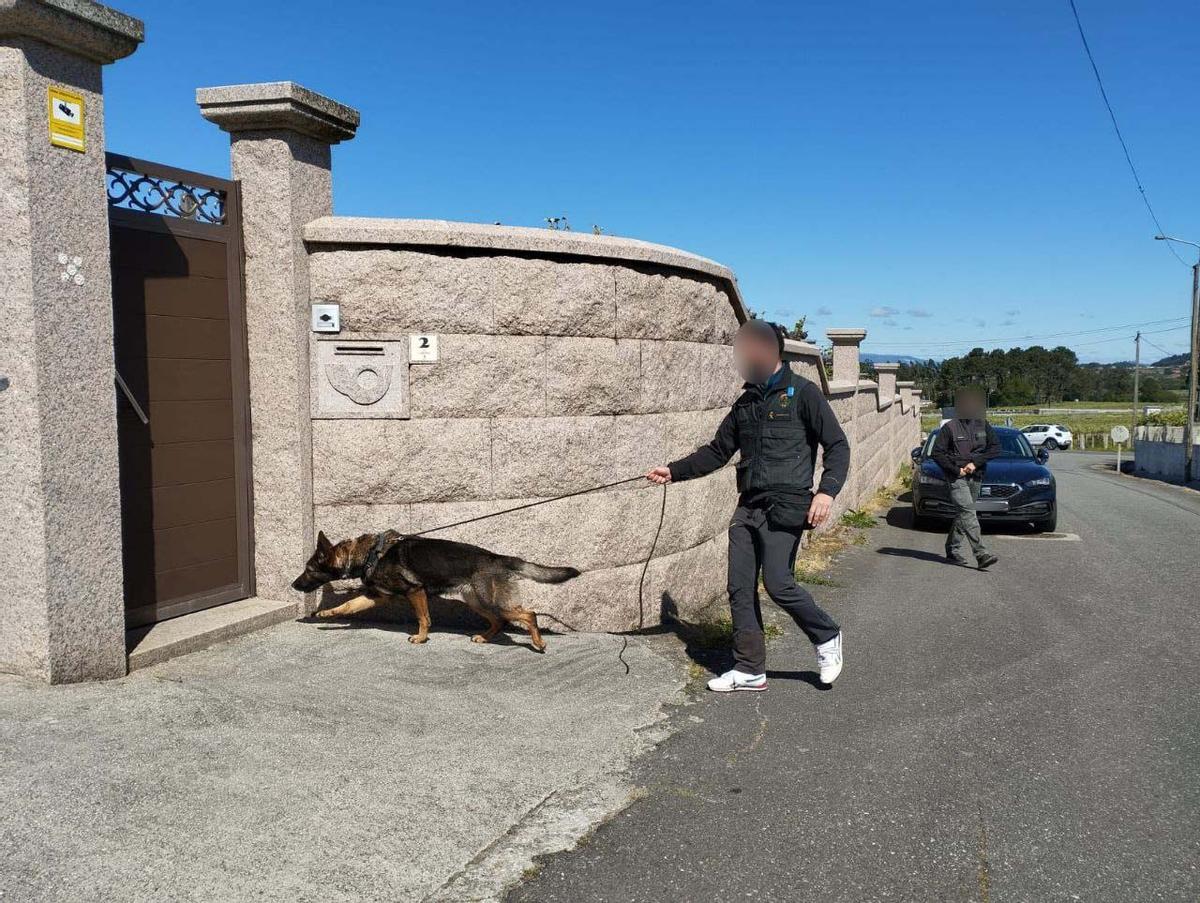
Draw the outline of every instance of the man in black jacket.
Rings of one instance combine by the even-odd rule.
[[[984,544],[975,507],[988,461],[1000,455],[1001,448],[997,436],[986,419],[984,395],[978,390],[960,389],[955,396],[955,417],[947,421],[938,430],[930,456],[942,469],[949,483],[949,498],[957,510],[946,540],[946,555],[948,562],[969,567],[964,548],[968,543],[980,569],[985,569],[999,560]]]
[[[753,319],[740,328],[734,343],[735,359],[747,385],[722,422],[713,440],[686,457],[647,472],[647,478],[657,484],[699,477],[720,469],[737,451],[741,456],[736,468],[739,501],[729,529],[728,588],[734,632],[734,668],[708,682],[711,691],[765,690],[765,637],[757,589],[759,570],[770,598],[786,610],[816,647],[821,681],[832,684],[842,669],[841,628],[795,580],[794,562],[804,528],[818,526],[828,518],[832,502],[846,481],[850,458],[850,445],[819,387],[795,374],[782,362],[783,334],[775,325]],[[816,494],[812,492],[818,445],[823,451],[823,471]]]

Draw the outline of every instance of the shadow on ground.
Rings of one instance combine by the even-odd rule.
[[[886,523],[890,526],[913,532],[925,534],[947,534],[951,521],[931,520],[916,521],[911,504],[899,504],[893,506],[885,516]],[[1013,522],[1002,522],[981,520],[981,529],[984,534],[1011,535],[1024,535],[1038,532],[1031,523]],[[911,493],[906,493],[897,500],[911,502]]]
[[[327,610],[361,594],[361,588],[339,589],[326,585],[322,590],[320,603],[314,612],[297,620],[301,623],[314,625],[318,630],[329,631],[368,629],[410,635],[416,631],[416,621],[410,605],[403,597],[381,603],[375,607],[359,614],[329,618],[316,617],[318,613]],[[450,599],[430,598],[431,625],[430,634],[444,634],[461,635],[468,643],[473,635],[483,632],[488,625],[462,604]],[[523,646],[536,653],[527,633],[510,624],[491,640],[490,644],[502,646]],[[562,631],[540,627],[541,633],[548,638],[563,635]]]
[[[668,594],[663,594],[660,610],[662,625],[638,633],[642,634],[672,635],[682,646],[689,659],[697,666],[712,675],[718,675],[731,668],[734,664],[731,651],[732,633],[727,621],[712,623],[690,622],[678,616],[678,607]],[[799,681],[822,691],[829,691],[831,687],[821,682],[815,670],[774,670],[768,669],[766,673],[769,679]]]

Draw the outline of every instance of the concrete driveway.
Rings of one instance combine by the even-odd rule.
[[[531,854],[564,847],[625,801],[630,789],[622,772],[629,759],[647,746],[663,705],[682,687],[683,665],[652,650],[653,640],[633,639],[624,654],[631,676],[620,663],[621,638],[602,635],[549,636],[549,654],[535,655],[522,634],[503,644],[475,645],[462,633],[435,633],[426,647],[412,647],[397,629],[290,623],[108,683],[47,687],[0,675],[0,902],[309,901],[492,900],[501,886],[519,877]]]

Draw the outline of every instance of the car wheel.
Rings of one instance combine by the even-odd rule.
[[[1043,447],[1049,450],[1055,450],[1059,447],[1057,441],[1053,438],[1048,438],[1043,442]]]
[[[1055,532],[1057,525],[1057,511],[1056,506],[1051,509],[1049,516],[1041,520],[1034,522],[1035,531],[1040,532]]]

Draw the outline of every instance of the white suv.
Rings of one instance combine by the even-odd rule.
[[[1025,426],[1021,431],[1025,436],[1028,442],[1034,447],[1044,447],[1051,450],[1059,448],[1069,448],[1072,443],[1072,435],[1069,429],[1059,425],[1047,424]]]

